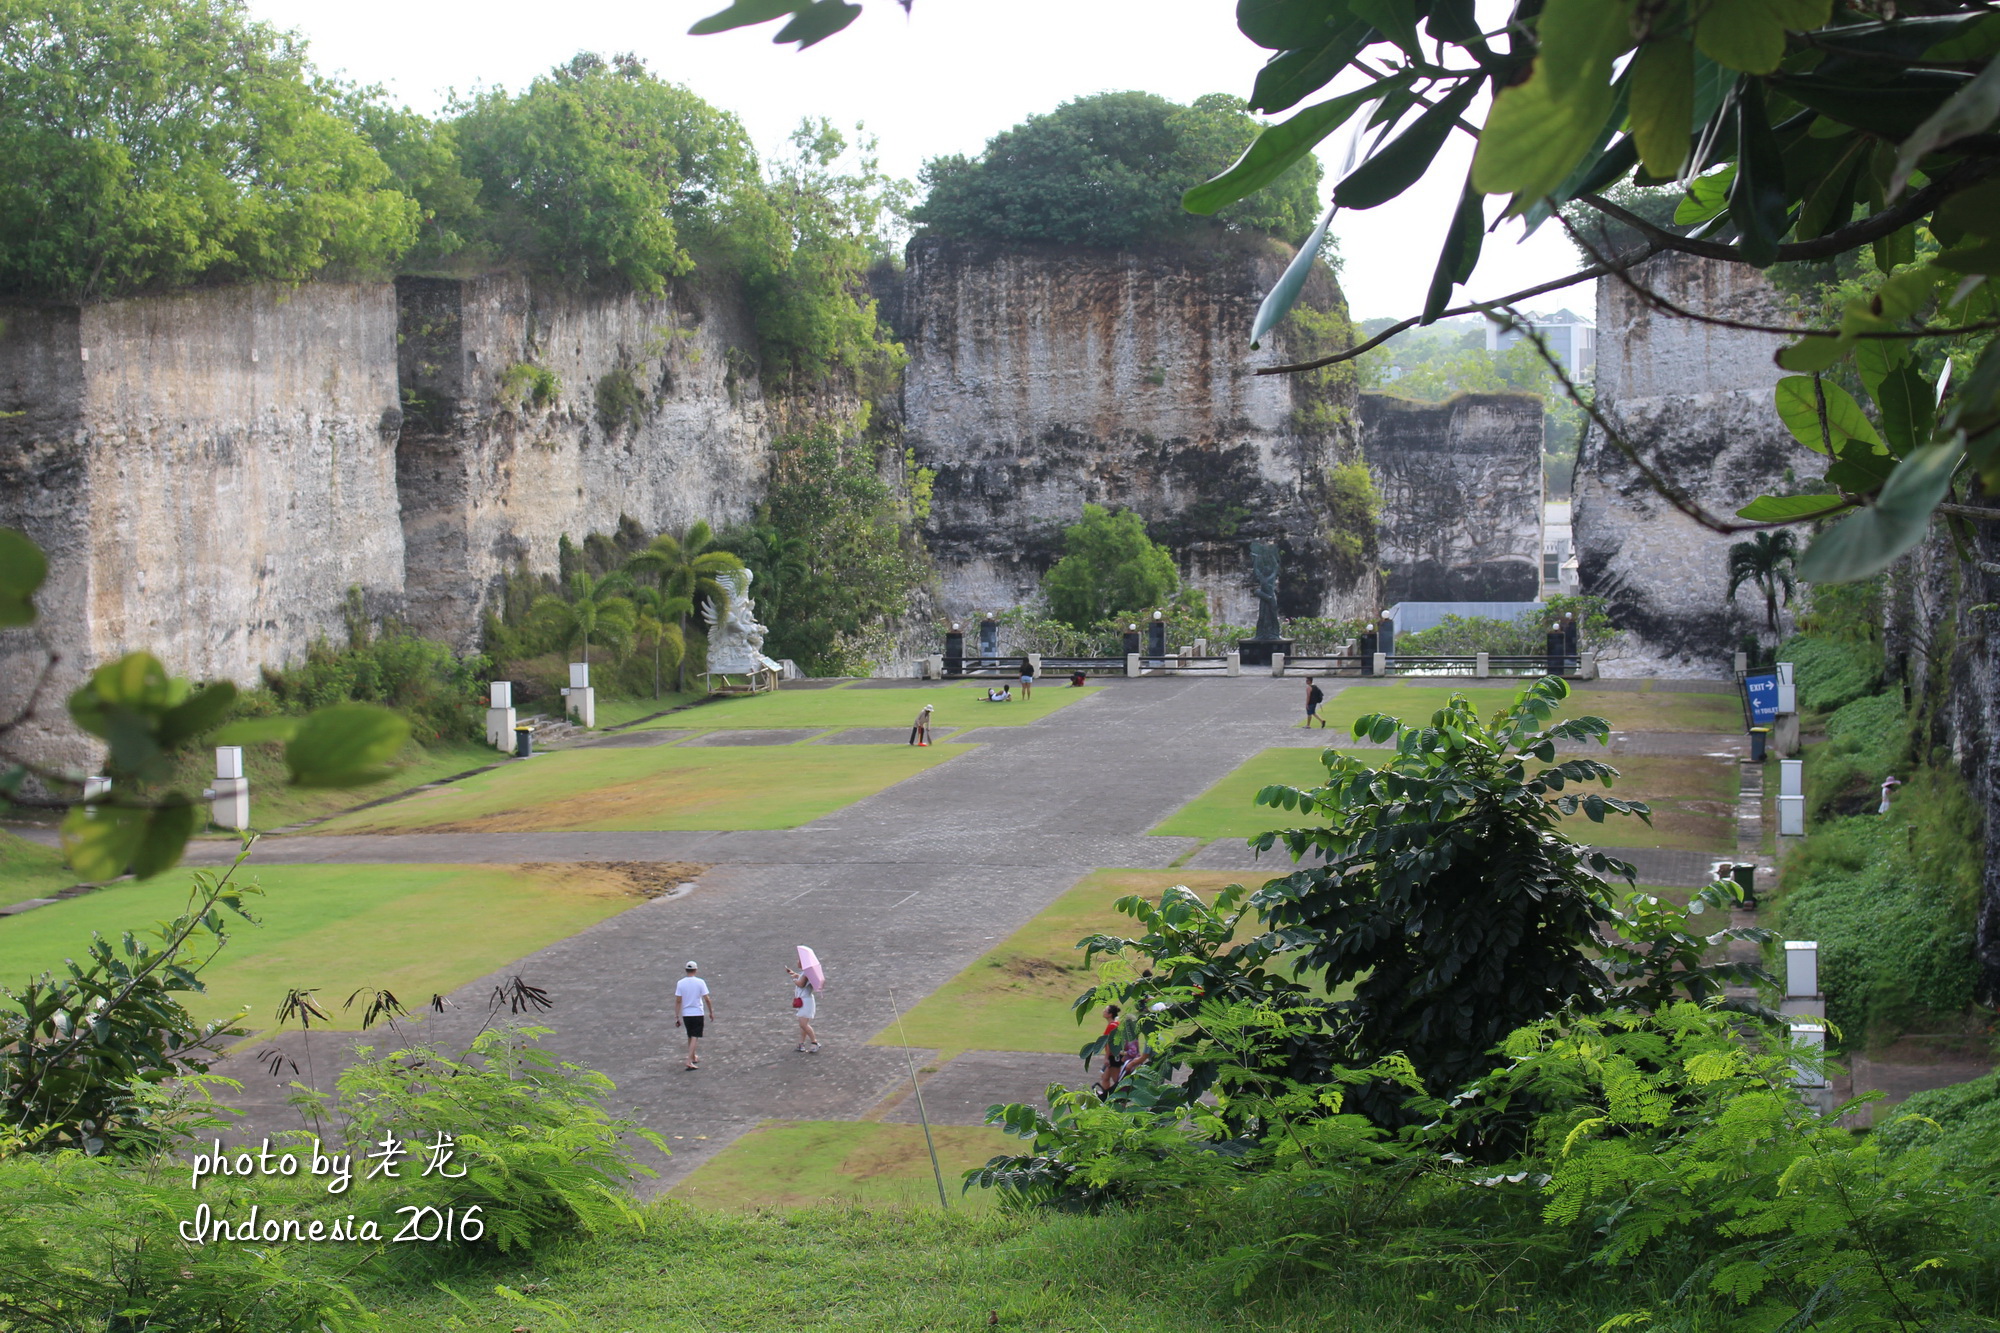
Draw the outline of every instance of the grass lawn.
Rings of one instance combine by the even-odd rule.
[[[202,1020],[249,1010],[251,1028],[267,1025],[287,987],[317,987],[336,1027],[353,1028],[356,1018],[338,1007],[357,987],[387,988],[416,1012],[433,992],[444,993],[644,900],[641,887],[666,868],[629,871],[616,866],[301,866],[258,867],[244,880],[266,890],[247,902],[262,925],[239,924],[205,975],[208,992],[190,997],[189,1008]],[[170,872],[150,882],[121,884],[0,921],[0,981],[11,985],[85,955],[93,929],[114,940],[125,930],[139,931],[184,910],[190,880],[187,872]]]
[[[1297,1248],[1296,1232],[1330,1231],[1338,1225],[1289,1212],[1269,1216],[1234,1199],[1183,1198],[1095,1215],[974,1211],[955,1200],[942,1216],[933,1197],[929,1209],[821,1207],[748,1213],[705,1210],[669,1199],[647,1209],[646,1224],[403,1282],[371,1281],[358,1292],[388,1333],[557,1333],[911,1333],[997,1329],[1019,1333],[1297,1333],[1554,1333],[1597,1328],[1618,1315],[1663,1304],[1683,1274],[1652,1269],[1610,1280],[1561,1245],[1508,1247],[1509,1234],[1482,1220],[1474,1258],[1397,1217],[1373,1228],[1363,1244],[1331,1245],[1239,1292],[1230,1279],[1244,1270],[1243,1251],[1287,1253]],[[1729,1328],[1731,1311],[1718,1310],[1704,1328]]]
[[[815,1207],[833,1203],[938,1209],[936,1185],[921,1125],[838,1121],[768,1121],[745,1134],[671,1190],[669,1196],[704,1208],[735,1209]],[[1020,1142],[990,1127],[933,1126],[932,1133],[951,1205],[983,1211],[995,1206],[991,1191],[976,1191],[961,1197],[961,1173],[1013,1148]]]
[[[667,690],[656,700],[649,695],[632,698],[606,698],[600,693],[596,707],[596,722],[598,730],[623,725],[671,709],[692,703],[703,696],[697,691],[682,693]],[[547,706],[551,715],[560,711],[562,700],[558,697]]]
[[[1077,996],[1096,982],[1094,972],[1085,969],[1075,941],[1097,930],[1126,933],[1137,923],[1113,910],[1113,902],[1124,896],[1180,884],[1206,895],[1246,877],[1239,872],[1168,870],[1099,870],[1087,876],[1021,928],[904,1014],[901,1031],[892,1023],[875,1041],[881,1044],[938,1048],[939,1064],[966,1050],[985,1050],[1074,1053],[1096,1034],[1075,1021],[1070,1007]]]
[[[1101,686],[1074,688],[1053,683],[1038,686],[1029,699],[1002,704],[984,702],[985,690],[998,681],[943,683],[931,686],[892,689],[845,687],[786,690],[725,700],[649,722],[642,729],[683,729],[909,727],[925,703],[934,705],[933,723],[939,727],[969,728],[974,726],[1025,725],[1096,692]]]
[[[250,783],[250,811],[253,828],[267,830],[335,813],[418,786],[501,761],[501,753],[480,743],[453,741],[424,746],[411,742],[398,757],[399,770],[384,780],[363,787],[331,790],[291,788],[280,745],[273,744],[245,747],[245,771]],[[204,786],[213,779],[213,752],[205,749],[196,751],[184,765],[183,783],[198,782]],[[235,837],[218,829],[214,837]]]
[[[1150,832],[1155,834],[1206,838],[1229,837],[1246,838],[1267,829],[1298,826],[1299,813],[1255,805],[1255,794],[1267,785],[1280,784],[1302,787],[1321,785],[1326,772],[1317,749],[1273,748],[1257,753]],[[1379,763],[1389,752],[1378,749],[1349,749],[1342,752],[1368,763]],[[1342,734],[1329,727],[1329,738]]]
[[[810,822],[970,749],[941,743],[926,749],[895,745],[842,746],[585,748],[549,753],[395,803],[345,816],[315,831],[327,833],[724,830],[789,828]]]
[[[55,891],[75,884],[78,878],[66,865],[60,852],[0,830],[0,907],[33,898],[52,896]],[[9,919],[0,918],[0,932],[4,932]]]
[[[1743,726],[1741,708],[1735,695],[1591,690],[1587,686],[1573,690],[1560,716],[1594,715],[1604,717],[1614,730],[1740,732]],[[1424,720],[1443,707],[1455,692],[1470,698],[1483,718],[1510,704],[1521,687],[1446,687],[1409,681],[1378,685],[1356,685],[1335,680],[1347,686],[1337,692],[1331,689],[1321,712],[1333,729],[1345,728],[1359,715],[1382,711],[1409,721]],[[1299,690],[1302,711],[1304,690]]]
[[[1734,806],[1738,782],[1737,763],[1703,758],[1606,756],[1604,760],[1620,770],[1620,777],[1608,794],[1645,801],[1654,808],[1651,828],[1635,818],[1613,815],[1596,825],[1580,812],[1562,823],[1568,836],[1603,846],[1672,848],[1724,852],[1734,849]],[[1246,838],[1264,830],[1297,825],[1297,813],[1255,806],[1255,792],[1271,784],[1314,785],[1325,775],[1316,749],[1281,748],[1261,751],[1151,831],[1157,834],[1212,838]],[[1385,750],[1345,750],[1363,762],[1379,763],[1387,754]]]

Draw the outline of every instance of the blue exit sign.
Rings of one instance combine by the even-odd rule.
[[[1774,674],[1758,674],[1745,677],[1744,685],[1751,712],[1752,725],[1767,725],[1774,722],[1778,714],[1778,677]]]

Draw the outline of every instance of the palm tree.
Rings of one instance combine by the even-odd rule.
[[[653,696],[656,701],[660,697],[662,645],[669,646],[677,668],[685,654],[685,636],[681,621],[692,612],[692,604],[688,598],[670,596],[657,588],[640,588],[634,592],[631,599],[637,611],[636,632],[653,642],[654,674]]]
[[[617,594],[631,588],[631,580],[619,572],[597,579],[585,572],[572,573],[568,598],[548,593],[537,599],[530,611],[531,620],[560,641],[565,648],[581,642],[584,663],[588,664],[591,638],[595,635],[601,644],[615,652],[630,647],[635,629],[635,614],[632,602]]]
[[[1757,532],[1753,540],[1732,544],[1728,556],[1729,581],[1725,599],[1733,600],[1738,589],[1747,582],[1763,592],[1769,630],[1775,636],[1779,630],[1778,613],[1780,593],[1786,606],[1791,603],[1796,592],[1794,565],[1799,553],[1795,534],[1787,529]]]
[[[744,561],[756,574],[757,599],[766,623],[776,625],[794,596],[803,586],[811,573],[811,550],[805,539],[787,535],[770,524],[758,524],[747,533],[741,543]]]
[[[654,576],[660,593],[672,598],[685,599],[688,605],[678,618],[678,626],[685,642],[686,621],[696,603],[706,598],[720,608],[727,602],[727,591],[717,580],[717,575],[743,569],[743,563],[734,553],[716,548],[714,532],[705,520],[695,520],[679,538],[663,533],[625,564],[627,572]],[[677,669],[677,689],[685,689],[685,654]]]

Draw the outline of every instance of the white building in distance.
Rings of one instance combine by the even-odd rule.
[[[1530,315],[1530,326],[1543,340],[1551,353],[1561,361],[1567,374],[1574,380],[1586,380],[1592,376],[1596,358],[1596,330],[1594,321],[1564,308],[1552,315]],[[1486,326],[1486,347],[1490,354],[1501,352],[1521,341],[1524,333],[1489,317]]]

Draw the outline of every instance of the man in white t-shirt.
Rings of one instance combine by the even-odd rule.
[[[687,1049],[685,1070],[698,1069],[698,1047],[707,1020],[713,1017],[712,1003],[708,985],[698,975],[697,962],[689,961],[685,966],[685,975],[675,986],[676,1006],[675,1027],[686,1029]]]

